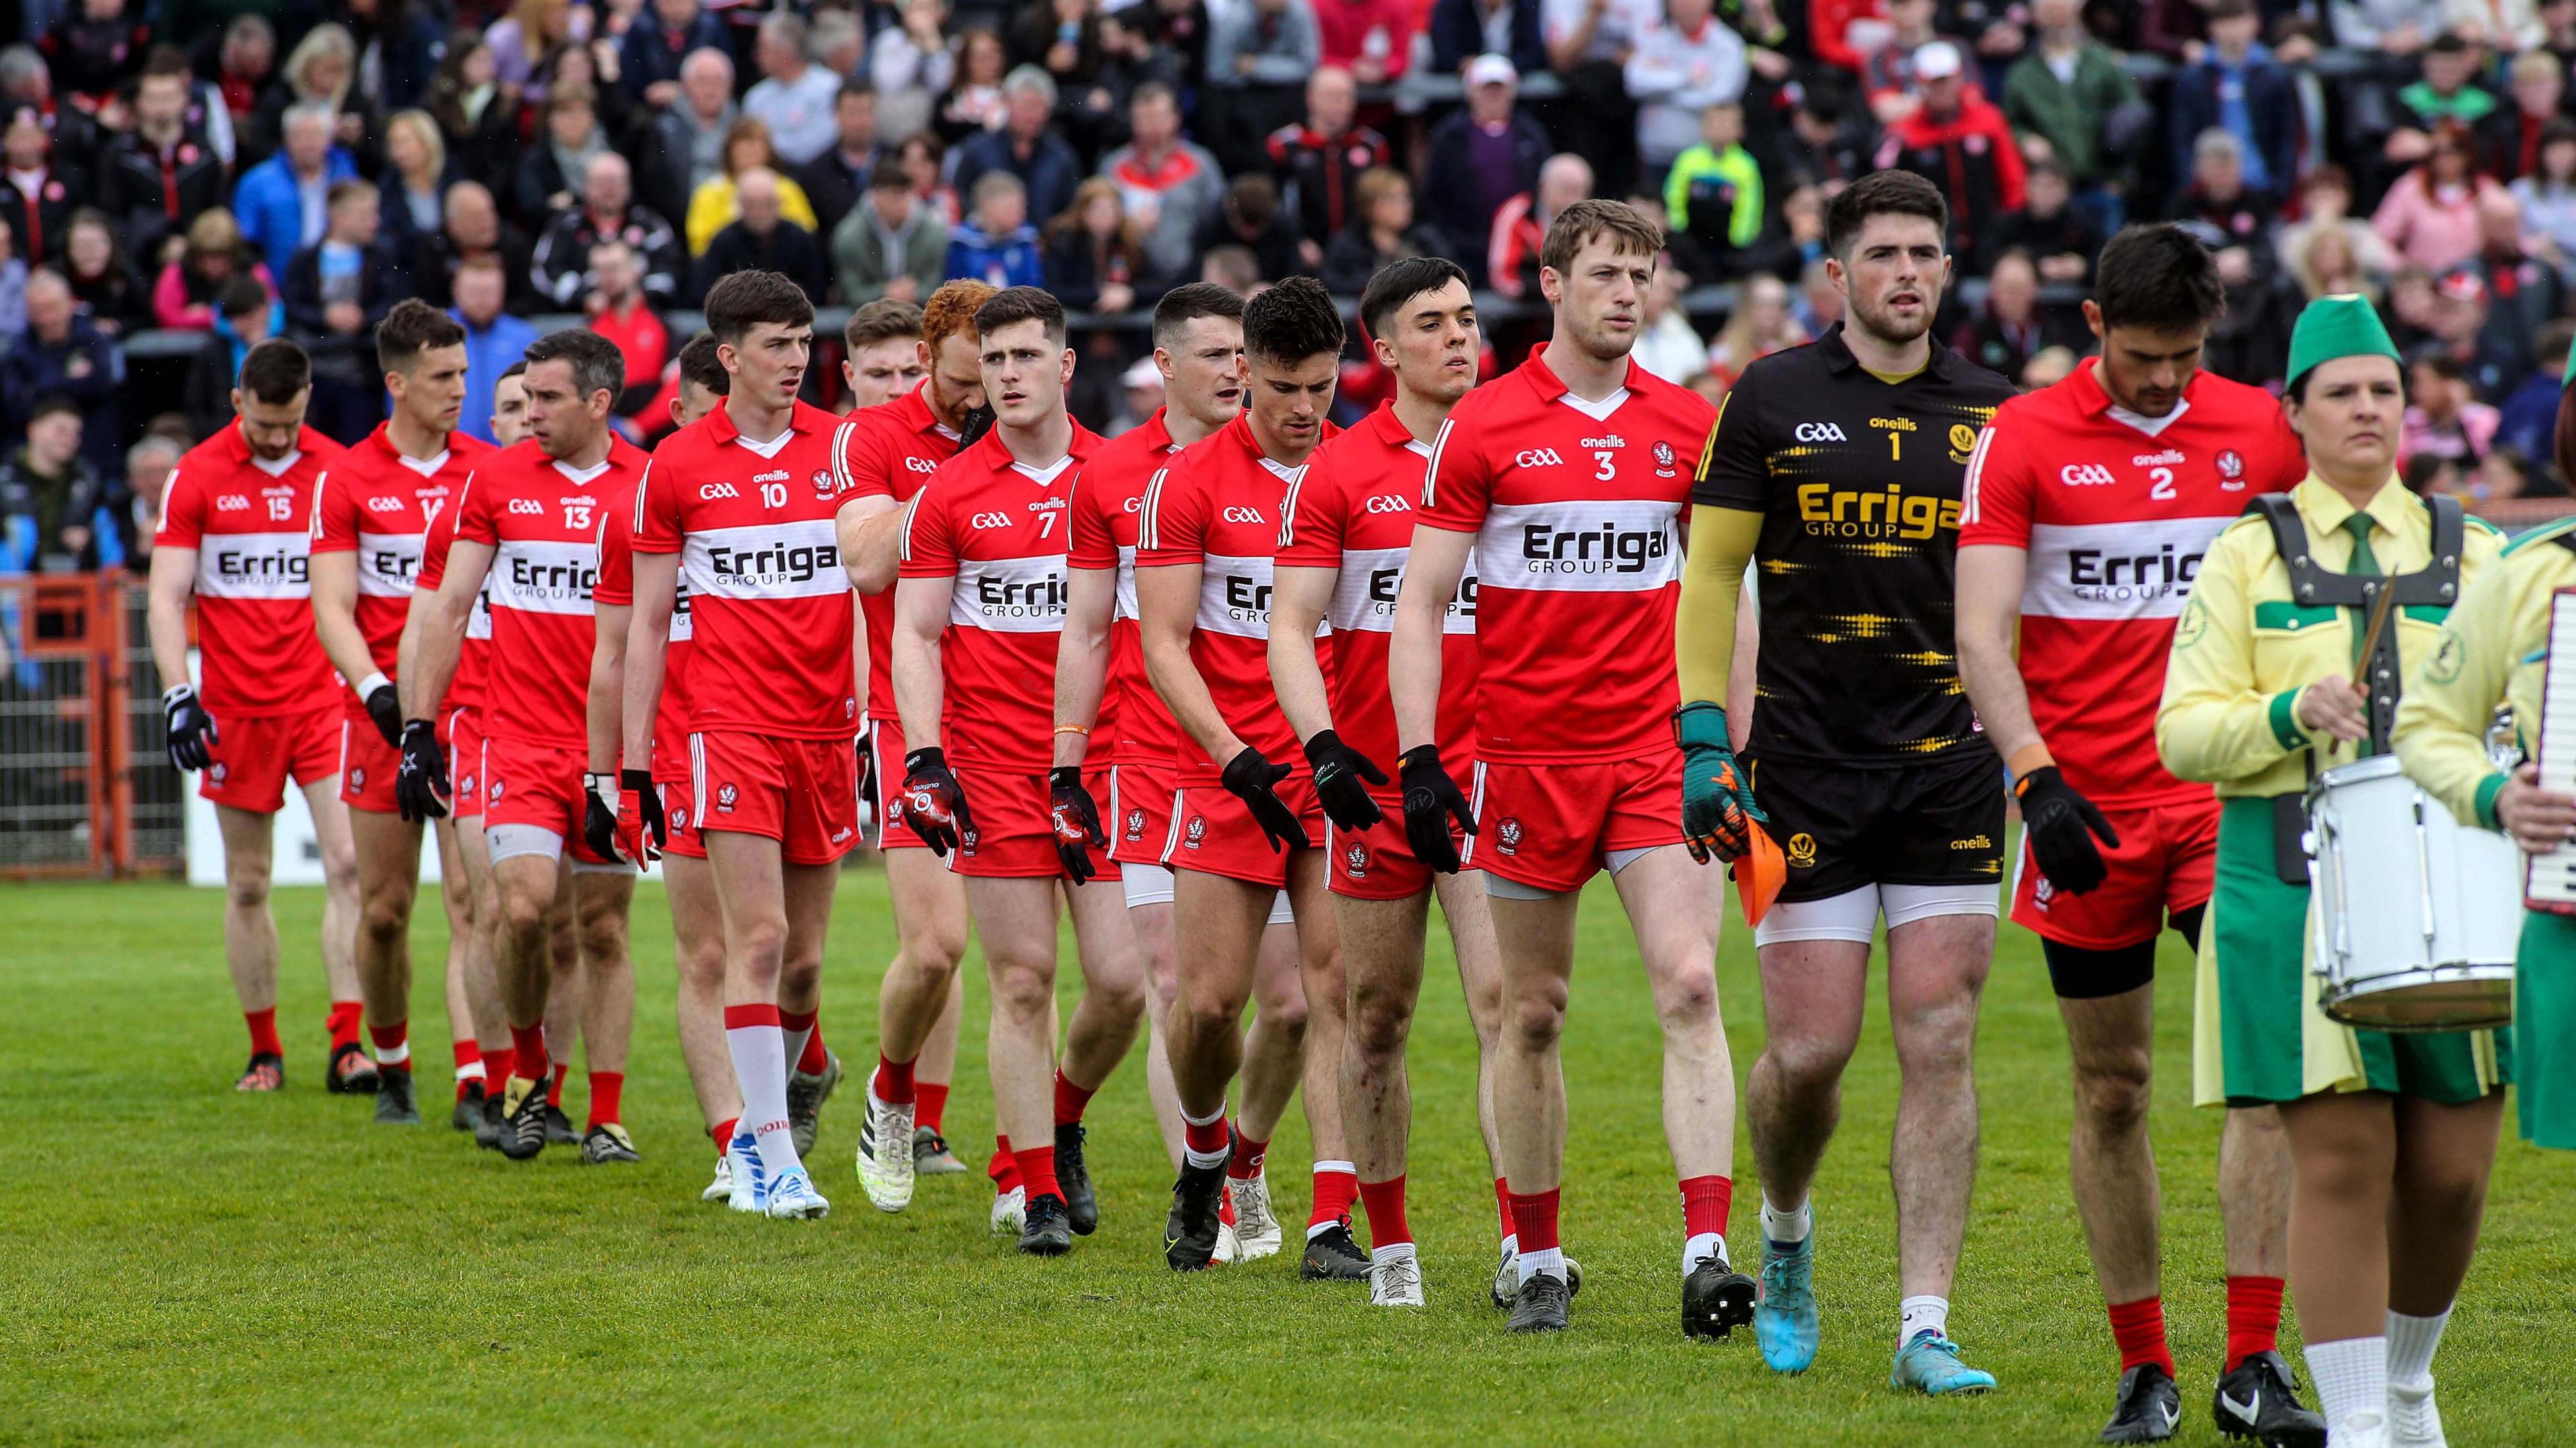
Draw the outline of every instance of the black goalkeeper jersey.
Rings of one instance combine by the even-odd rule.
[[[1901,382],[1885,382],[1859,366],[1837,323],[1815,342],[1757,359],[1727,395],[1693,494],[1694,505],[1758,511],[1764,518],[1756,551],[1761,639],[1750,749],[1756,755],[1866,767],[1902,766],[1988,750],[1958,673],[1954,626],[1955,565],[1964,472],[1980,432],[2016,388],[1934,340],[1926,368]]]

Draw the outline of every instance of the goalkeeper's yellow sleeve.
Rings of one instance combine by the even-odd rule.
[[[1680,698],[1684,704],[1703,701],[1725,706],[1736,638],[1738,612],[1747,566],[1754,554],[1764,517],[1760,512],[1700,504],[1692,510],[1675,634]]]

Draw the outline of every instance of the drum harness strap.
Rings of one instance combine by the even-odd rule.
[[[2321,568],[2311,555],[2306,530],[2288,493],[2259,495],[2248,504],[2246,513],[2262,515],[2273,533],[2278,553],[2288,570],[2294,599],[2301,606],[2349,607],[2367,611],[2379,603],[2382,589],[2393,589],[2396,606],[2427,606],[2447,610],[2457,599],[2465,532],[2463,508],[2454,496],[2436,495],[2423,499],[2432,517],[2431,566],[2417,572],[2395,576],[2355,575]],[[2397,627],[2382,629],[2367,665],[2370,693],[2368,754],[2388,753],[2402,680]],[[2313,747],[2307,752],[2309,776],[2315,775]]]

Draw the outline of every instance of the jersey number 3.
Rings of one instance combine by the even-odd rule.
[[[1597,450],[1593,453],[1599,466],[1595,476],[1597,480],[1607,481],[1615,479],[1614,453],[1610,450]]]

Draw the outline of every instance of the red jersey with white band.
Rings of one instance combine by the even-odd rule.
[[[311,528],[311,552],[352,552],[357,566],[354,616],[375,667],[389,676],[395,674],[399,642],[423,560],[430,521],[455,497],[481,459],[496,449],[464,433],[450,433],[444,449],[433,459],[412,459],[397,451],[386,434],[389,424],[382,424],[331,464],[317,485]],[[363,703],[351,688],[344,688],[344,701],[354,718],[363,718]]]
[[[926,380],[914,390],[887,403],[851,414],[853,425],[841,455],[840,503],[871,496],[887,497],[898,505],[908,504],[940,466],[959,452],[959,433],[938,421],[928,404]],[[872,720],[894,720],[896,716],[889,665],[895,596],[891,587],[877,595],[860,595],[870,662],[867,711]]]
[[[1145,491],[1153,479],[1182,450],[1170,437],[1163,408],[1146,421],[1102,445],[1084,467],[1071,497],[1070,567],[1117,572],[1116,601],[1109,637],[1110,658],[1087,760],[1134,767],[1168,768],[1189,747],[1187,738],[1153,687],[1144,669],[1134,575],[1138,528]]]
[[[1681,560],[1679,521],[1717,414],[1706,400],[1631,363],[1625,386],[1596,404],[1572,395],[1536,353],[1519,369],[1468,394],[1443,425],[1426,468],[1421,524],[1473,535],[1481,672],[1476,757],[1489,762],[1541,764],[1642,757],[1671,749],[1670,719],[1679,702],[1673,642]]]
[[[1396,416],[1391,401],[1322,447],[1284,522],[1279,565],[1339,569],[1327,619],[1335,637],[1329,681],[1332,718],[1337,735],[1391,774],[1400,749],[1389,688],[1388,651],[1396,601],[1417,515],[1416,504],[1430,452]],[[1471,561],[1446,611],[1436,738],[1444,759],[1456,767],[1472,757],[1478,662],[1476,631],[1477,578]],[[1375,792],[1392,795],[1395,787],[1377,785]]]
[[[598,577],[598,537],[608,509],[625,506],[641,477],[648,455],[614,435],[603,461],[579,471],[547,455],[533,438],[487,456],[470,476],[459,506],[458,539],[494,548],[486,585],[493,617],[493,640],[483,725],[487,737],[582,749],[587,747],[586,708],[595,631],[592,592]]]
[[[1070,496],[1085,465],[1103,444],[1099,437],[1075,422],[1067,455],[1045,469],[1017,462],[996,429],[946,463],[908,505],[901,535],[901,578],[954,578],[940,659],[944,683],[943,748],[957,764],[1031,773],[1046,772],[1051,759],[1051,714],[1057,651],[1066,615],[1065,537]]]
[[[1266,661],[1274,560],[1280,544],[1281,520],[1314,460],[1291,468],[1263,455],[1246,413],[1180,454],[1149,485],[1140,518],[1137,568],[1199,564],[1204,571],[1190,647],[1192,661],[1229,729],[1245,743],[1302,777],[1308,769],[1298,738],[1278,704]],[[1224,761],[1210,761],[1192,740],[1178,752],[1178,779],[1187,786],[1220,783]],[[1329,624],[1318,627],[1318,659],[1330,670]]]
[[[686,664],[691,651],[693,627],[685,578],[677,580],[665,654],[663,679],[654,722],[651,766],[658,778],[687,779],[689,698]],[[599,577],[593,592],[594,604],[631,607],[633,600],[632,512],[623,508],[611,509],[601,531]]]
[[[2208,798],[2208,786],[2177,781],[2161,764],[2152,733],[2173,632],[2208,543],[2242,513],[2249,496],[2291,488],[2306,472],[2302,446],[2270,393],[2201,371],[2166,417],[2144,418],[2114,405],[2088,358],[2066,380],[2006,402],[1979,439],[1965,474],[1960,546],[2006,545],[2028,550],[2019,656],[2034,721],[2068,781],[2105,807]]]
[[[662,443],[635,495],[634,551],[677,554],[691,602],[690,732],[733,731],[780,738],[853,739],[859,714],[853,658],[854,594],[840,560],[835,533],[842,449],[857,424],[802,402],[793,405],[785,432],[756,444],[735,426],[728,402]]]
[[[310,427],[302,429],[297,451],[276,464],[255,459],[237,425],[227,425],[183,456],[166,486],[156,546],[198,550],[194,585],[204,704],[216,717],[297,714],[323,707],[333,695],[335,676],[315,634],[309,594],[309,561],[314,494],[318,479],[341,457],[341,447]]]
[[[435,709],[480,711],[486,695],[492,627],[489,580],[476,592],[461,648],[459,660],[443,701],[436,702]],[[431,512],[425,529],[422,561],[415,577],[415,593],[434,593],[439,589],[460,514],[461,490]],[[487,448],[485,457],[499,450]]]

